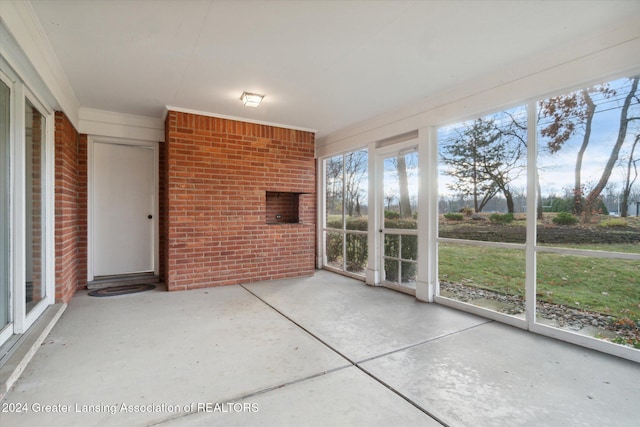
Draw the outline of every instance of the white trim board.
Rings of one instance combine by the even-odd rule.
[[[79,112],[79,133],[104,137],[123,138],[137,140],[157,142],[164,142],[165,134],[164,121],[158,118],[148,117],[87,108],[82,107]]]
[[[224,119],[255,124],[288,129],[302,131],[306,132],[317,133],[319,130],[271,122],[251,119],[214,113],[195,110],[171,106],[167,105],[164,114],[165,119],[169,111],[173,111],[191,114]]]

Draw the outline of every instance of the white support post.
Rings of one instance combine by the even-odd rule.
[[[530,101],[527,106],[527,200],[526,233],[526,271],[525,294],[525,305],[527,326],[530,330],[535,323],[536,313],[536,255],[535,251],[536,239],[537,215],[537,195],[538,191],[537,184],[538,180],[537,161],[537,138],[536,101]]]
[[[432,128],[423,128],[418,130],[418,156],[420,179],[418,202],[418,274],[416,284],[416,298],[421,301],[433,302],[437,272],[437,252],[436,248],[437,222],[437,142]]]

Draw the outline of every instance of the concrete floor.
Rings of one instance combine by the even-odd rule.
[[[640,397],[640,365],[635,363],[525,332],[442,306],[416,302],[413,297],[376,287],[321,270],[314,277],[172,293],[157,291],[106,298],[88,297],[84,291],[77,295],[0,406],[0,426],[210,426],[214,425],[235,426],[428,426],[432,425],[471,426],[637,426]]]

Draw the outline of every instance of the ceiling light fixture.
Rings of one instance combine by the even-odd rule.
[[[264,95],[255,94],[253,93],[243,92],[240,98],[245,106],[252,107],[258,107],[264,97]]]

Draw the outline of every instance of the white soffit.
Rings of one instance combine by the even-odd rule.
[[[47,103],[48,107],[58,110],[64,110],[74,126],[78,127],[78,114],[79,102],[67,77],[66,71],[59,61],[47,35],[44,30],[30,3],[26,1],[19,1],[1,0],[0,5],[0,19],[3,33],[7,30],[9,34],[0,35],[0,52],[14,69],[31,89],[36,91],[37,95],[44,97],[43,101]],[[13,49],[14,43],[19,49]]]

